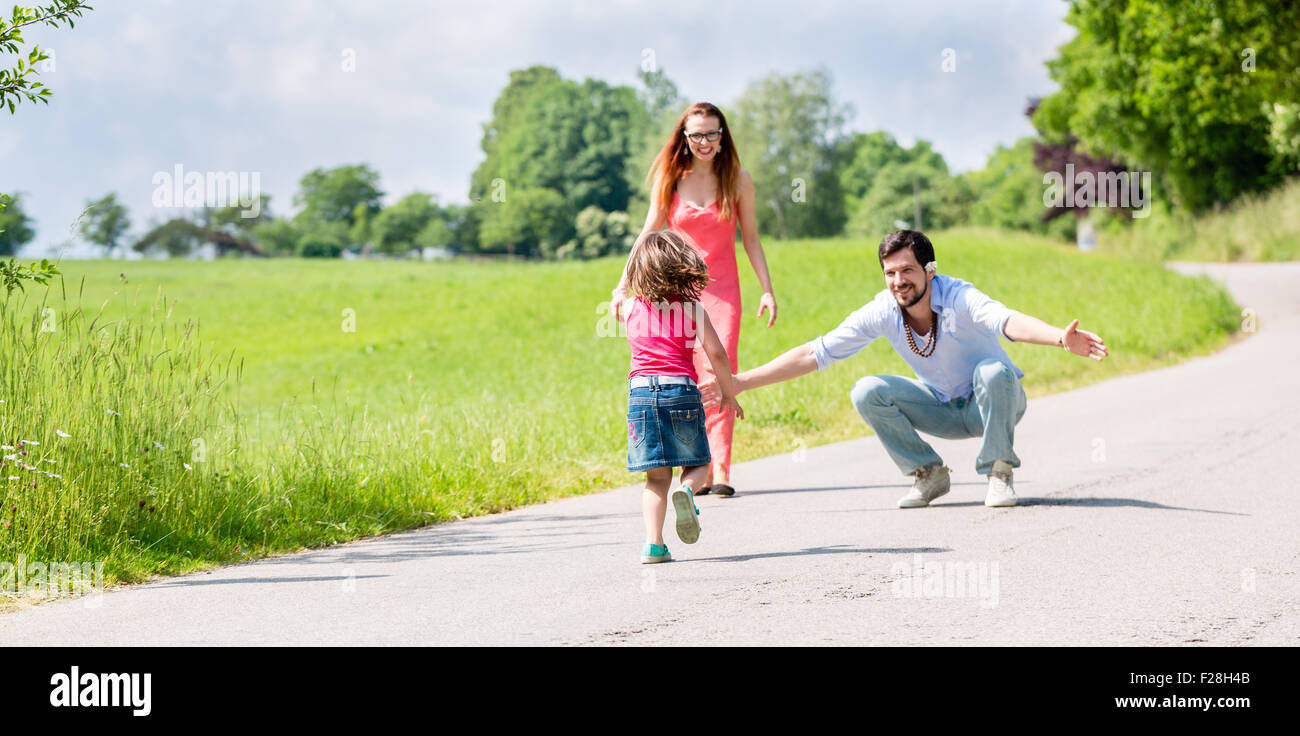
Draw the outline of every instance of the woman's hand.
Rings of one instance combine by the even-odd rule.
[[[761,319],[764,310],[771,310],[767,327],[772,327],[777,317],[777,307],[774,295],[770,292],[764,292],[760,300],[760,306],[757,315]]]
[[[620,285],[611,292],[611,308],[616,321],[621,321],[622,317],[621,313],[621,309],[625,301],[628,297],[628,292],[626,286]]]

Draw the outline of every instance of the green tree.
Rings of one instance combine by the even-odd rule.
[[[385,208],[375,216],[371,228],[371,235],[376,248],[383,253],[396,253],[408,251],[415,247],[417,238],[431,221],[439,220],[441,214],[435,198],[427,193],[413,192],[390,206]]]
[[[270,195],[261,194],[257,209],[233,205],[219,208],[205,207],[201,224],[209,229],[223,232],[238,239],[256,241],[255,234],[258,228],[274,220],[269,204]]]
[[[117,248],[131,224],[126,207],[117,201],[116,193],[110,193],[99,200],[87,203],[87,210],[81,219],[80,233],[87,241],[104,248],[106,256]]]
[[[358,206],[372,215],[380,212],[383,193],[379,188],[379,174],[364,164],[324,169],[318,168],[311,171],[302,178],[299,189],[294,198],[294,204],[302,208],[296,217],[300,226],[307,230],[314,230],[319,225],[327,223],[341,223],[345,226],[344,235],[358,221],[360,213]]]
[[[847,230],[852,235],[876,239],[896,229],[895,221],[905,221],[913,229],[935,230],[956,225],[964,219],[964,207],[969,198],[966,188],[950,176],[941,158],[938,164],[923,160],[887,163],[875,177],[871,189],[861,201],[850,219]],[[921,216],[920,224],[914,220],[918,202]]]
[[[252,234],[252,240],[258,244],[264,251],[271,255],[286,256],[294,255],[297,249],[297,245],[303,234],[291,220],[282,218],[276,218],[256,226]]]
[[[150,254],[165,253],[170,257],[177,258],[188,256],[201,246],[210,241],[211,231],[200,224],[185,218],[175,218],[152,228],[131,247],[138,252]]]
[[[524,189],[511,192],[505,202],[478,203],[480,221],[479,240],[485,250],[528,256],[553,257],[561,244],[565,242],[568,230],[572,227],[566,202],[559,193],[549,189]]]
[[[560,195],[566,209],[561,242],[574,234],[573,216],[586,207],[595,206],[606,212],[625,210],[636,188],[628,176],[628,161],[640,151],[650,124],[649,105],[664,105],[674,98],[669,87],[660,77],[650,77],[654,89],[641,95],[631,87],[610,85],[594,78],[578,82],[562,79],[553,68],[538,66],[512,72],[509,82],[494,104],[492,120],[485,126],[482,146],[486,157],[471,177],[471,199],[496,206],[503,188],[511,199],[516,191],[550,190]],[[513,218],[492,212],[491,207],[477,210],[491,215],[491,243],[483,242],[484,247],[496,248]],[[553,244],[543,249],[540,243],[514,243],[531,251],[554,250]]]
[[[0,208],[0,255],[15,255],[21,247],[32,240],[36,233],[31,226],[32,220],[23,209],[20,194],[16,194],[11,198],[6,198],[8,202],[7,206]]]
[[[623,212],[607,213],[594,206],[589,206],[579,213],[575,221],[576,237],[569,241],[556,252],[556,257],[562,259],[569,258],[590,259],[615,254],[623,254],[629,252],[636,235],[631,226],[627,213]]]
[[[1075,217],[1060,217],[1044,223],[1046,211],[1043,201],[1044,190],[1043,173],[1034,162],[1034,137],[1020,138],[1012,147],[997,146],[983,169],[967,172],[959,177],[973,195],[966,219],[971,224],[1030,231],[1042,234],[1050,234],[1063,239],[1074,240]]]
[[[830,71],[820,68],[807,72],[784,75],[776,73],[748,85],[728,117],[743,167],[750,172],[755,182],[757,214],[760,232],[775,232],[779,238],[828,236],[841,232],[845,221],[844,197],[834,170],[835,156],[851,108],[832,99]]]
[[[1295,70],[1300,66],[1300,5],[1291,0],[1093,0],[1072,3],[1065,20],[1079,31],[1047,66],[1060,91],[1044,99],[1033,117],[1037,129],[1050,141],[1064,141],[1075,135],[1086,153],[1124,161],[1164,178],[1177,204],[1194,211],[1229,201],[1241,193],[1273,184],[1279,172],[1278,153],[1270,144],[1269,106],[1300,101]]]

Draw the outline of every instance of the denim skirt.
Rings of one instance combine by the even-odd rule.
[[[628,452],[627,471],[634,472],[663,467],[690,467],[710,464],[711,460],[700,391],[693,385],[659,385],[630,389],[627,422]]]

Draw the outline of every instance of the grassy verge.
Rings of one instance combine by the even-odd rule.
[[[0,314],[0,441],[14,448],[0,473],[0,560],[104,561],[108,582],[136,580],[475,515],[633,482],[638,477],[624,472],[627,341],[599,336],[599,308],[623,266],[619,259],[590,262],[531,264],[276,261],[64,263],[65,283],[9,300]],[[1157,266],[1080,253],[1029,235],[967,229],[934,235],[940,271],[972,282],[1007,305],[1060,325],[1074,317],[1106,339],[1113,357],[1101,365],[1046,348],[1009,344],[1031,397],[1160,366],[1221,347],[1236,328],[1238,309],[1221,289],[1204,279],[1186,279]],[[746,315],[741,334],[740,367],[752,367],[831,329],[883,287],[871,242],[825,240],[767,244],[781,315],[770,330],[753,316],[758,294],[752,271],[742,275]],[[911,373],[885,342],[879,341],[859,355],[818,374],[742,396],[748,419],[737,425],[736,462],[868,434],[848,403],[848,389],[864,373]]]
[[[1229,262],[1254,261],[1283,261],[1300,260],[1300,177],[1270,192],[1255,196],[1245,196],[1222,211],[1209,213],[1197,218],[1184,215],[1171,215],[1163,210],[1155,210],[1148,220],[1134,220],[1123,227],[1114,227],[1098,237],[1103,252],[1132,260],[1162,261],[1179,260]]]

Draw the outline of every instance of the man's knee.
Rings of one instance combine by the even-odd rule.
[[[890,401],[888,382],[877,376],[865,376],[856,382],[850,393],[851,401],[860,411],[864,411],[869,407],[879,407],[888,405]]]
[[[992,386],[1014,382],[1017,378],[1011,368],[1001,361],[993,360],[985,360],[978,364],[973,378],[976,384],[981,384],[985,386]]]

